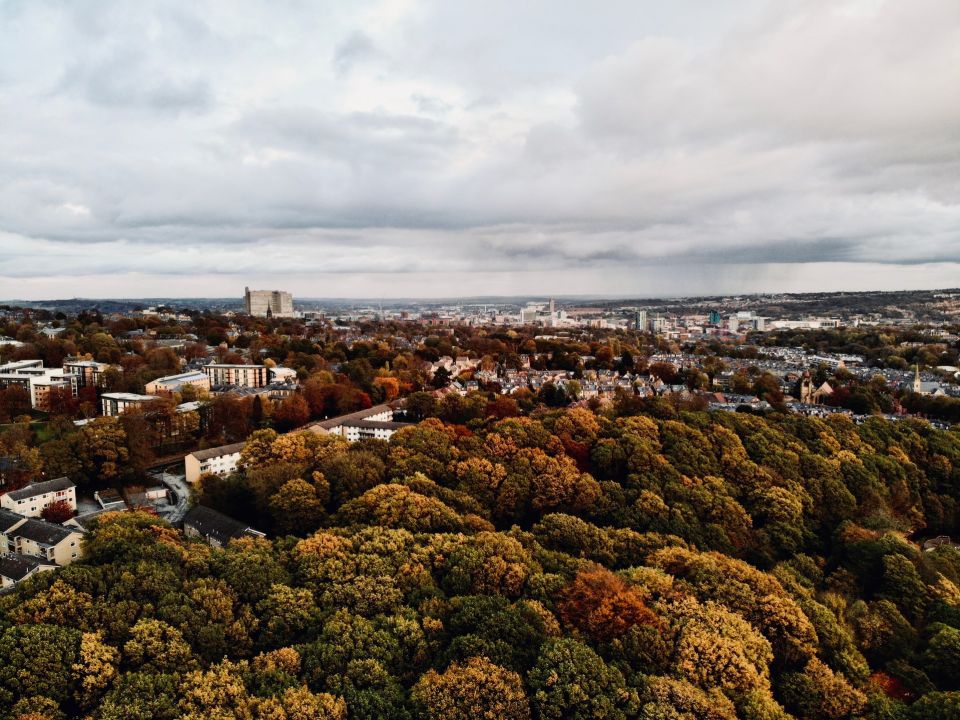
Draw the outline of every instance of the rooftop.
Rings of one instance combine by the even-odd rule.
[[[66,476],[41,482],[32,483],[18,490],[9,491],[8,496],[14,500],[21,500],[52,492],[67,490],[76,486]]]
[[[20,522],[25,520],[25,516],[19,514],[4,508],[0,508],[0,532],[6,532]]]
[[[217,457],[238,453],[242,450],[245,445],[244,441],[243,442],[200,450],[190,453],[194,458],[200,461]]]
[[[28,518],[26,522],[16,528],[13,533],[17,536],[28,539],[43,545],[54,546],[66,539],[72,534],[78,532],[76,530],[38,519]]]
[[[191,509],[184,518],[184,527],[191,527],[204,537],[211,538],[224,545],[232,539],[246,535],[263,535],[258,531],[254,530],[247,525],[205,506],[199,505]]]
[[[157,378],[150,382],[159,383],[163,383],[180,382],[191,379],[205,379],[206,375],[202,371],[196,370],[168,376]]]
[[[385,404],[381,404],[363,410],[322,421],[310,424],[307,428],[321,428],[327,430],[347,424],[353,425],[372,416],[388,412],[393,412],[393,408],[389,405]]]
[[[105,393],[100,397],[109,399],[127,401],[150,401],[158,399],[156,396],[148,395],[143,395],[125,392],[117,392],[115,393]]]
[[[40,559],[15,553],[0,555],[0,575],[9,579],[16,583],[22,580],[37,568],[45,564]]]

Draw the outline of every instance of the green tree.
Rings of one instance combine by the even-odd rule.
[[[9,707],[19,698],[34,696],[44,696],[62,705],[72,698],[75,685],[72,672],[79,659],[81,632],[67,628],[43,624],[11,626],[0,637],[0,707]]]
[[[527,676],[532,695],[532,703],[537,717],[545,719],[568,720],[592,720],[596,718],[607,718],[611,720],[622,720],[635,711],[638,701],[636,694],[628,689],[620,671],[607,665],[602,658],[587,646],[573,639],[549,640],[544,646],[535,666]]]

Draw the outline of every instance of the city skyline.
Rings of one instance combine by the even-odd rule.
[[[191,3],[3,4],[0,18],[0,297],[25,300],[77,296],[230,296],[245,285],[288,288],[298,296],[375,297],[542,294],[672,295],[740,292],[916,289],[954,286],[960,274],[960,8],[951,1],[806,3],[747,0],[714,8],[697,3],[610,3],[601,10],[549,3],[474,5],[386,0],[338,6],[245,2],[230,9]]]

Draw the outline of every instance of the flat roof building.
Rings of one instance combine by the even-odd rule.
[[[104,387],[104,374],[111,366],[106,363],[102,363],[91,360],[72,358],[64,359],[63,366],[64,372],[76,376],[78,387]]]
[[[102,408],[102,415],[112,417],[118,416],[133,408],[138,407],[150,402],[157,400],[157,396],[151,395],[141,395],[133,393],[117,392],[119,393],[106,393],[101,396]]]
[[[258,388],[267,385],[269,381],[268,367],[261,365],[220,364],[215,363],[202,367],[209,380],[209,386],[224,386],[228,385],[252,388]]]
[[[168,394],[176,392],[181,392],[184,386],[192,386],[200,390],[210,391],[210,377],[204,372],[198,370],[174,375],[158,378],[147,383],[145,387],[146,393],[150,395]]]
[[[20,386],[30,394],[31,406],[38,410],[49,411],[51,398],[55,391],[60,391],[76,398],[78,390],[78,378],[70,373],[58,368],[44,368],[42,360],[22,360],[0,365],[0,389],[12,386]]]

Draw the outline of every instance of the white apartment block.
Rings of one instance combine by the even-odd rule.
[[[0,508],[4,508],[23,516],[35,518],[40,517],[44,509],[55,502],[65,501],[75,513],[77,508],[75,485],[66,477],[53,479],[29,484],[21,489],[9,491],[0,497]]]
[[[187,483],[196,484],[203,474],[227,475],[236,471],[240,460],[240,455],[245,443],[239,443],[196,451],[185,456],[185,470]]]
[[[36,409],[47,411],[50,407],[51,394],[56,390],[61,390],[76,398],[78,390],[78,377],[61,369],[44,367],[41,359],[16,361],[0,365],[0,388],[15,386],[23,387],[30,394],[31,406]]]
[[[410,423],[397,422],[393,421],[394,410],[388,405],[382,404],[350,414],[333,418],[309,425],[308,429],[318,433],[340,435],[352,443],[362,439],[377,439],[388,440],[395,432]]]

